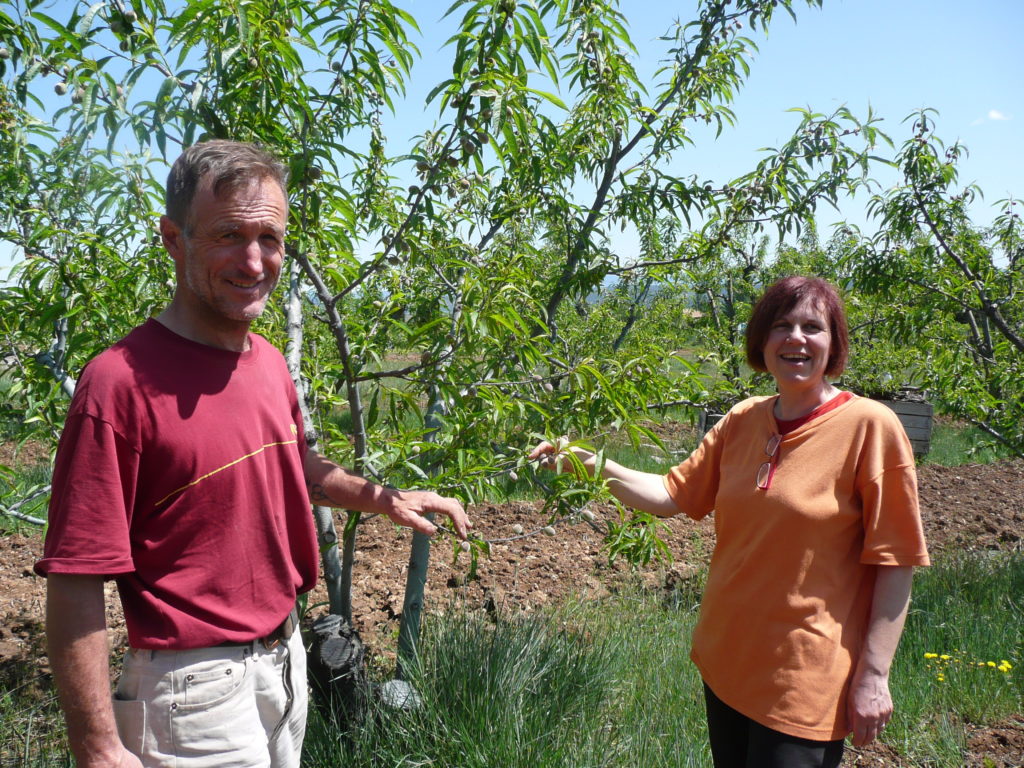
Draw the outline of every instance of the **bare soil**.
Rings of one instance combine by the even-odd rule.
[[[515,534],[512,526],[521,525],[528,534],[548,524],[536,502],[512,502],[499,505],[481,505],[470,511],[479,535],[492,542],[492,556],[479,562],[475,579],[467,579],[468,557],[465,553],[453,565],[453,548],[447,540],[439,539],[432,554],[425,603],[430,611],[456,604],[506,614],[535,609],[570,595],[598,597],[638,580],[651,589],[669,588],[692,575],[707,559],[714,544],[711,524],[669,519],[663,536],[675,559],[670,566],[649,565],[633,574],[623,562],[609,564],[601,532],[584,521],[559,525],[556,536]],[[951,550],[1024,550],[1024,461],[1014,460],[985,465],[967,465],[954,468],[926,466],[919,469],[919,487],[926,535],[933,555]],[[41,554],[41,536],[20,534],[0,537],[0,681],[4,689],[45,696],[50,688],[43,629],[45,582],[33,574],[32,564]],[[361,527],[353,591],[355,622],[377,665],[387,665],[392,658],[403,598],[411,534],[378,517]],[[1000,768],[1024,765],[1024,714],[984,728],[968,724],[969,766]],[[864,750],[851,750],[845,764],[861,766],[907,766],[890,746],[878,744]],[[126,642],[123,622],[112,585],[108,590],[108,621],[116,648]],[[612,506],[592,506],[599,523],[616,515]],[[311,596],[311,604],[326,601],[322,585]]]

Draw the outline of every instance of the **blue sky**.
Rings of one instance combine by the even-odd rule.
[[[971,152],[961,167],[961,182],[977,182],[987,197],[974,211],[977,223],[990,222],[994,212],[989,205],[1013,192],[1024,197],[1024,89],[1020,81],[1024,66],[1024,0],[868,0],[825,0],[822,10],[798,6],[796,24],[784,12],[776,16],[767,39],[759,30],[750,34],[759,47],[750,76],[733,105],[738,124],[715,141],[711,133],[679,156],[677,170],[722,182],[753,169],[761,147],[778,145],[790,135],[799,118],[786,109],[798,106],[828,113],[843,104],[856,114],[865,116],[869,105],[885,119],[884,128],[898,143],[910,135],[909,127],[901,125],[902,118],[921,106],[939,110],[937,134],[947,141],[961,140]],[[394,152],[431,125],[436,113],[422,108],[426,92],[443,78],[451,55],[440,49],[451,27],[440,19],[451,0],[398,1],[416,17],[424,34],[417,42],[424,60],[417,63],[407,101],[386,124]],[[639,54],[638,70],[653,74],[662,45],[656,38],[669,27],[675,15],[691,19],[694,3],[669,4],[636,0],[622,4]],[[842,214],[822,209],[818,221],[824,227],[843,217],[863,226],[863,200],[844,204]],[[0,269],[11,255],[0,243]]]
[[[844,105],[860,117],[867,114],[869,105],[886,120],[882,127],[899,143],[910,135],[909,126],[900,125],[904,117],[922,106],[939,110],[937,134],[949,143],[958,139],[970,148],[970,157],[963,163],[961,182],[977,182],[986,193],[986,204],[976,213],[980,223],[989,220],[987,205],[1015,191],[1024,196],[1024,89],[1020,81],[1024,65],[1024,2],[1020,0],[897,0],[826,0],[820,10],[796,4],[797,22],[784,13],[777,14],[766,39],[761,31],[748,32],[759,48],[748,79],[733,105],[738,124],[715,141],[712,133],[678,158],[681,170],[723,181],[751,170],[759,158],[758,148],[778,145],[790,136],[800,117],[786,110],[805,106],[826,113]],[[653,74],[662,45],[657,39],[675,17],[692,18],[693,3],[673,5],[636,0],[622,5],[640,56],[637,68]],[[422,111],[422,97],[444,74],[442,67],[421,67],[410,91],[409,106],[392,122],[389,134],[399,141],[421,132],[434,113]],[[448,3],[431,0],[408,5],[425,33],[419,44],[424,60],[448,61],[440,47],[447,25],[432,26],[428,20],[439,19]],[[843,209],[857,219],[860,205]],[[821,224],[827,224],[836,217],[825,211]]]

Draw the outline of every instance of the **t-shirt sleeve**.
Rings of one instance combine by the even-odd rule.
[[[911,446],[896,416],[882,406],[884,412],[873,427],[862,464],[860,490],[863,516],[864,542],[860,560],[863,564],[906,566],[925,566],[930,564],[921,521],[914,460]]]
[[[669,471],[663,478],[665,488],[680,512],[695,520],[701,520],[713,510],[719,487],[721,450],[723,435],[731,418],[728,414],[710,429],[696,450],[683,462]]]
[[[46,537],[43,556],[35,565],[35,571],[42,576],[51,573],[113,576],[134,571],[129,534],[138,471],[139,455],[107,422],[93,416],[79,413],[68,417],[58,448],[53,476]]]

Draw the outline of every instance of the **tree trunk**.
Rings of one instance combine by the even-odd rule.
[[[318,437],[309,412],[306,387],[301,375],[301,354],[303,334],[302,326],[301,269],[296,260],[292,259],[290,265],[290,276],[286,306],[287,330],[288,339],[285,350],[286,362],[297,391],[306,442],[309,450],[313,450],[318,442]],[[346,602],[342,582],[342,570],[338,552],[338,540],[333,513],[331,508],[313,505],[313,512],[331,613],[340,613]]]
[[[398,657],[396,671],[396,678],[405,679],[407,666],[415,658],[420,626],[423,599],[430,554],[431,538],[419,532],[414,532],[410,556],[398,641]],[[426,412],[427,441],[433,441],[440,426],[440,417],[444,412],[444,405],[437,387],[432,385],[430,389],[430,403]],[[432,519],[433,515],[427,515],[428,519]]]

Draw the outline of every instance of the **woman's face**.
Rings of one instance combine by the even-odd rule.
[[[771,326],[763,351],[766,368],[773,375],[781,392],[785,389],[802,389],[823,384],[830,348],[829,318],[823,309],[809,300],[804,300],[787,313],[777,318]]]

